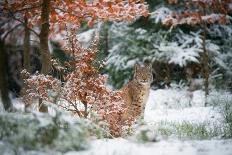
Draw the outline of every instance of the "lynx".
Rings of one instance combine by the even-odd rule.
[[[145,105],[148,99],[149,93],[150,85],[153,79],[152,72],[152,68],[151,64],[146,64],[143,66],[136,64],[134,68],[134,74],[133,79],[124,86],[121,90],[123,93],[123,97],[125,104],[126,108],[128,109],[128,113],[123,116],[124,119],[127,119],[128,117],[132,117],[136,119],[143,119],[144,115]]]

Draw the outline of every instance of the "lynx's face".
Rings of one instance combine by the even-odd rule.
[[[149,83],[149,84],[151,83],[153,79],[152,70],[152,66],[151,64],[147,64],[143,66],[137,64],[135,65],[134,74],[134,78],[137,82],[142,83]]]

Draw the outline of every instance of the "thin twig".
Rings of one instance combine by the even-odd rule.
[[[77,108],[73,102],[69,101],[69,102],[75,109],[79,117],[82,117],[81,113],[78,108]]]

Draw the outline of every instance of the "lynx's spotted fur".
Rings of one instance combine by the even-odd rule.
[[[136,64],[134,68],[134,74],[133,79],[120,90],[123,92],[123,97],[125,104],[126,108],[128,109],[128,113],[124,116],[124,119],[127,119],[128,117],[139,118],[143,119],[144,115],[145,105],[148,99],[150,87],[150,85],[153,79],[152,72],[152,66],[149,64],[147,64],[143,66]]]

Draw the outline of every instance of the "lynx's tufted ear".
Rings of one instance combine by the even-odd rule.
[[[150,68],[148,69],[152,70],[152,63],[145,63],[146,68]]]
[[[140,66],[139,65],[137,62],[134,66],[134,71],[136,72]]]
[[[153,76],[152,72],[153,68],[152,67],[152,63],[148,62],[150,63],[145,63],[145,66],[147,70],[149,73],[148,74],[150,77],[150,82],[154,81],[153,80]]]
[[[140,67],[138,63],[137,62],[134,66],[134,75],[133,73],[134,77],[134,79],[136,75],[139,68]]]

